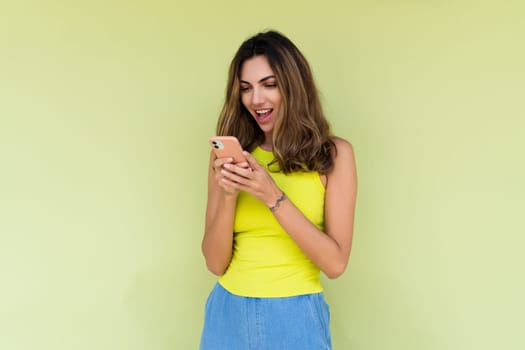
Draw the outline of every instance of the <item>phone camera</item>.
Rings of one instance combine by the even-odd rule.
[[[224,144],[223,146],[222,142],[216,140],[212,140],[212,146],[216,149],[222,149],[224,148]]]

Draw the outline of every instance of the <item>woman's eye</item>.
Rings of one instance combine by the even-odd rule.
[[[246,87],[242,87],[241,86],[240,91],[243,92],[249,91],[250,87],[248,87],[244,86]]]
[[[269,88],[273,88],[277,87],[277,84],[275,83],[270,83],[266,84],[266,87]]]

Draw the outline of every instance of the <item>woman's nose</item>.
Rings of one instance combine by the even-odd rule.
[[[264,97],[263,93],[260,89],[256,88],[253,89],[252,100],[252,104],[255,105],[262,104],[264,101]]]

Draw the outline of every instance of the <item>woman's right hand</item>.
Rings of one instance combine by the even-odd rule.
[[[229,157],[224,158],[216,158],[213,163],[214,178],[218,186],[223,190],[224,194],[234,196],[238,196],[239,190],[233,187],[226,182],[221,180],[227,177],[223,172],[230,173],[230,171],[223,166],[226,164],[233,164],[233,158]],[[243,162],[241,163],[237,163],[236,165],[243,168],[249,168],[250,166],[248,162]]]

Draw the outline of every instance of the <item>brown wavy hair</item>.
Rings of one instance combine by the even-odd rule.
[[[323,112],[318,93],[309,64],[301,52],[287,37],[276,31],[268,31],[259,33],[245,41],[239,48],[230,64],[224,104],[217,125],[217,135],[229,135],[237,137],[245,150],[251,151],[264,142],[264,134],[250,113],[242,104],[240,94],[240,73],[243,63],[250,58],[261,55],[266,57],[276,77],[278,87],[282,97],[281,108],[281,115],[276,121],[273,132],[273,151],[275,159],[268,165],[278,165],[278,170],[288,173],[296,171],[317,171],[323,174],[329,173],[333,166],[333,155],[336,150],[335,145],[331,138],[330,128]]]

